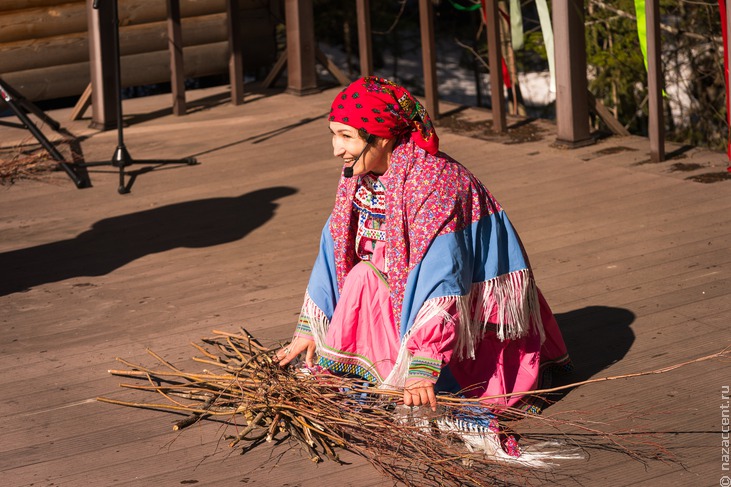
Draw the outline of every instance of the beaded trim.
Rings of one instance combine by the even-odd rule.
[[[408,378],[411,379],[425,379],[434,382],[436,382],[440,374],[442,365],[442,361],[429,358],[414,356],[409,367]]]
[[[353,201],[353,207],[359,212],[358,221],[358,226],[355,241],[355,248],[360,250],[361,239],[366,238],[374,247],[376,241],[385,241],[385,229],[381,229],[385,221],[385,186],[373,175],[367,174],[362,177]],[[363,260],[367,260],[370,255],[360,256]]]
[[[370,382],[375,383],[379,382],[378,377],[371,372],[368,368],[357,364],[349,363],[343,363],[320,356],[318,361],[318,365],[336,374],[353,375],[360,377]]]
[[[366,211],[376,218],[385,219],[385,188],[381,182],[374,176],[369,174],[362,177],[353,201],[353,205],[359,210]]]
[[[309,317],[301,313],[295,331],[295,336],[300,336],[313,337],[314,335],[311,328],[310,323]]]

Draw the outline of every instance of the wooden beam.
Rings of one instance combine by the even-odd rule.
[[[170,54],[171,89],[173,101],[173,106],[172,110],[174,115],[178,116],[186,114],[186,99],[184,79],[183,50],[180,5],[180,0],[167,0],[168,17],[167,22],[168,46]]]
[[[262,83],[262,88],[269,88],[277,79],[280,75],[283,69],[286,64],[288,55],[287,50],[288,49],[284,49],[275,63],[273,67],[267,76]]]
[[[315,51],[317,61],[321,63],[323,67],[331,73],[341,85],[345,86],[351,83],[349,76],[342,71],[329,57],[318,48]],[[276,80],[287,62],[287,51],[285,50],[280,55],[274,66],[262,83],[262,88],[269,88]]]
[[[84,1],[64,1],[58,0],[52,8],[45,7],[29,8],[3,13],[0,17],[0,43],[5,43],[30,39],[37,39],[86,31],[88,27],[88,16]],[[152,22],[163,21],[167,18],[165,2],[145,0],[119,0],[118,10],[121,26],[128,27]],[[225,0],[182,0],[181,13],[183,17],[191,17],[225,12]],[[99,5],[110,3],[110,0],[100,0]],[[0,4],[4,4],[5,0],[1,0]]]
[[[116,61],[113,47],[115,42],[114,35],[114,19],[112,2],[100,1],[97,9],[93,8],[93,0],[87,0],[87,11],[88,15],[90,74],[92,89],[92,118],[90,126],[95,129],[108,130],[116,127],[118,115],[117,98],[122,94],[115,92],[115,81]]]
[[[438,86],[436,70],[436,53],[434,27],[434,14],[432,0],[419,0],[420,29],[421,37],[422,56],[424,79],[425,102],[426,108],[431,117],[436,120],[439,116],[438,93]]]
[[[89,61],[88,31],[64,35],[32,39],[10,43],[0,43],[0,65],[4,73]],[[132,26],[123,26],[120,30],[120,51],[123,56],[168,49],[167,20]],[[182,19],[182,29],[185,33],[183,47],[227,41],[227,15],[222,13],[198,17]]]
[[[351,80],[348,75],[343,72],[329,57],[318,48],[317,47],[315,52],[317,61],[329,72],[332,74],[341,85],[346,86],[350,84]]]
[[[505,98],[503,87],[502,64],[501,45],[500,40],[499,13],[497,0],[484,0],[485,9],[484,18],[486,24],[488,51],[488,60],[490,71],[491,101],[492,106],[493,130],[498,133],[504,133],[507,129]]]
[[[285,16],[286,30],[288,83],[287,92],[297,95],[305,95],[319,91],[317,84],[315,64],[315,50],[314,18],[312,0],[285,0]]]
[[[0,15],[4,12],[23,9],[42,7],[53,7],[58,6],[59,0],[31,0],[33,1],[25,0],[3,0],[0,3]],[[75,0],[79,1],[83,2],[83,0]]]
[[[91,104],[92,85],[93,84],[89,83],[77,102],[69,118],[72,122],[73,121],[81,119],[88,108]]]
[[[228,22],[229,60],[229,76],[231,88],[231,104],[236,105],[244,104],[244,84],[243,59],[239,16],[240,16],[239,0],[227,0],[226,4],[227,8]]]
[[[665,160],[664,138],[664,120],[662,94],[662,81],[661,48],[659,4],[658,0],[646,0],[645,8],[646,20],[648,76],[649,120],[648,134],[650,141],[650,154],[652,162],[660,162]]]
[[[356,0],[357,19],[358,31],[358,39],[361,76],[368,76],[373,75],[372,33],[371,28],[370,0]]]
[[[90,80],[90,62],[84,62],[3,74],[3,78],[22,91],[29,100],[44,100],[78,95],[83,92]],[[165,82],[170,80],[169,53],[166,49],[152,52],[132,55],[122,57],[122,87],[135,86]],[[227,49],[227,41],[205,45],[185,47],[185,77],[194,78],[226,72],[228,60]],[[92,106],[95,99],[92,95]]]
[[[87,28],[86,8],[85,3],[81,2],[70,3],[66,2],[52,8],[46,7],[25,8],[4,12],[0,16],[0,43],[4,43],[82,32]],[[105,2],[101,0],[100,4]]]
[[[574,148],[596,143],[590,134],[589,125],[588,90],[584,21],[584,0],[553,0],[553,13],[556,79],[556,94],[557,144],[565,147]]]
[[[614,134],[622,136],[629,136],[630,132],[616,119],[609,109],[604,106],[601,101],[595,98],[591,92],[588,92],[588,101],[590,108],[609,128]]]

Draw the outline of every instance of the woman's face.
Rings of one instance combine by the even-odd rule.
[[[366,149],[366,141],[359,136],[358,130],[348,125],[337,122],[330,122],[329,126],[331,131],[334,156],[343,159],[345,165],[349,166],[364,149],[363,154],[353,167],[353,175],[359,175],[371,172],[381,175],[387,171],[393,139],[376,138]]]

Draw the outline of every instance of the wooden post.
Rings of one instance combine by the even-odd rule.
[[[181,23],[180,0],[167,0],[167,22],[168,44],[170,55],[171,87],[173,102],[173,114],[179,116],[186,114],[186,99],[184,79],[183,52]]]
[[[90,75],[92,90],[92,119],[90,125],[93,129],[106,130],[115,128],[117,119],[117,97],[122,95],[115,92],[115,69],[114,48],[113,7],[110,1],[100,1],[97,9],[93,8],[93,0],[86,0],[89,40]]]
[[[438,86],[436,70],[436,55],[434,25],[434,16],[432,0],[419,0],[420,29],[421,37],[422,57],[424,77],[425,107],[430,116],[436,120],[439,116],[438,93]]]
[[[285,11],[287,54],[287,63],[288,83],[287,92],[300,96],[310,94],[318,91],[315,64],[315,51],[314,18],[312,0],[285,0]]]
[[[490,72],[491,97],[492,103],[493,130],[498,133],[502,133],[506,131],[506,115],[505,98],[503,88],[502,63],[499,20],[498,0],[485,0],[485,19],[487,35],[488,53],[488,60]]]
[[[646,23],[647,45],[648,77],[649,117],[649,124],[648,133],[650,141],[650,153],[652,162],[661,162],[665,160],[664,139],[664,120],[662,96],[662,78],[660,28],[659,5],[658,0],[646,0]]]
[[[239,0],[226,0],[228,31],[229,57],[229,79],[231,87],[231,103],[234,105],[239,105],[244,103],[244,88],[243,59],[239,18],[240,14]]]
[[[596,143],[590,134],[589,126],[588,91],[584,21],[583,0],[553,0],[553,11],[556,79],[556,94],[557,144],[571,148],[575,148]]]
[[[360,66],[361,76],[368,76],[373,75],[373,63],[370,12],[370,0],[356,0],[358,35]]]

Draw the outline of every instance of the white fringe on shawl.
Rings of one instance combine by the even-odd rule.
[[[527,446],[521,445],[519,449],[520,455],[516,457],[508,454],[503,448],[498,432],[474,421],[461,419],[445,414],[445,410],[440,407],[433,413],[430,408],[422,406],[409,407],[401,405],[395,408],[393,418],[398,423],[407,425],[415,428],[426,434],[432,432],[432,425],[436,425],[441,432],[460,438],[470,452],[477,452],[483,454],[496,463],[513,466],[549,470],[559,465],[562,460],[580,460],[588,458],[584,452],[578,447],[557,441],[547,441],[531,444]]]
[[[544,335],[536,286],[528,270],[521,270],[473,285],[468,296],[448,296],[431,299],[423,304],[409,332],[402,340],[398,358],[391,373],[378,388],[404,388],[412,356],[406,348],[407,338],[437,316],[449,321],[456,320],[448,311],[455,304],[457,308],[458,340],[455,351],[457,356],[474,358],[476,346],[490,323],[485,320],[495,313],[497,317],[496,334],[500,340],[520,338],[530,333],[539,333],[543,343]],[[558,461],[582,459],[586,456],[578,449],[555,442],[546,442],[523,448],[519,457],[510,456],[503,450],[498,434],[486,428],[443,417],[436,422],[441,431],[458,435],[469,450],[481,452],[497,462],[509,465],[541,469],[550,469],[558,465]],[[318,350],[323,348],[330,321],[306,292],[301,313],[307,316]],[[423,427],[429,429],[428,423],[424,422]]]
[[[498,433],[492,431],[485,427],[456,419],[442,417],[436,421],[438,428],[445,433],[450,433],[460,437],[469,451],[482,453],[496,462],[502,464],[545,470],[549,470],[560,465],[559,461],[566,460],[583,460],[587,458],[583,451],[579,448],[556,441],[546,441],[530,445],[525,448],[521,447],[519,456],[515,457],[508,454],[503,450]]]
[[[325,314],[310,297],[309,292],[306,291],[301,313],[308,317],[311,331],[316,344],[318,352],[323,349],[330,321]]]
[[[478,340],[484,332],[487,321],[493,312],[497,311],[496,335],[501,341],[521,338],[535,332],[540,333],[541,343],[545,340],[537,289],[535,283],[529,270],[524,269],[499,276],[483,282],[473,284],[470,295],[465,297],[475,314],[469,312],[469,308],[465,309],[466,313],[460,316],[467,316],[470,322],[460,327],[460,337],[457,347],[458,354],[467,351],[467,356],[474,357],[475,336]],[[460,306],[460,312],[464,311]]]
[[[403,388],[411,362],[411,356],[406,347],[408,337],[435,317],[440,315],[446,320],[454,321],[454,317],[448,311],[454,304],[458,312],[456,325],[458,338],[454,351],[457,358],[474,358],[476,347],[488,327],[495,325],[497,337],[502,341],[520,338],[532,333],[539,333],[542,344],[545,337],[541,318],[537,287],[528,269],[513,272],[482,282],[473,284],[469,294],[462,296],[445,296],[426,301],[421,307],[409,332],[402,340],[398,357],[392,371],[380,387],[387,388]],[[493,315],[497,316],[496,323],[486,321]]]

